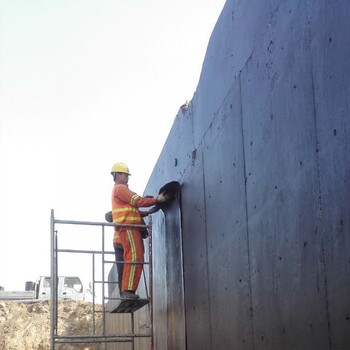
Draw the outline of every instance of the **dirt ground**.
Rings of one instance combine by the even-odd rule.
[[[0,301],[0,350],[50,350],[50,303],[47,301],[35,303],[25,303],[13,301]],[[92,304],[87,302],[75,301],[60,301],[58,305],[58,335],[92,335],[93,329],[93,321]],[[98,344],[56,344],[54,349],[67,350],[79,349],[84,350],[99,350]],[[102,313],[95,313],[96,334],[100,334]],[[96,310],[101,310],[101,305],[95,305]]]

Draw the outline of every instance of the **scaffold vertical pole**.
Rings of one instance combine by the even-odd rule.
[[[95,336],[96,332],[96,326],[95,305],[95,253],[93,253],[92,256],[92,286],[91,284],[92,292],[92,298],[93,316],[93,333]]]
[[[151,342],[150,346],[151,350],[155,349],[154,348],[153,337],[153,284],[153,273],[152,252],[152,233],[153,235],[152,228],[152,216],[149,216],[149,239],[148,243],[149,253],[149,264],[148,262],[149,270],[149,300],[150,318]]]
[[[54,219],[54,210],[51,208],[50,228],[51,252],[51,299],[50,308],[51,312],[50,319],[50,349],[53,350],[55,346],[54,341],[54,337],[56,330],[56,305],[55,301],[56,291],[55,285],[56,281],[56,275],[57,271],[56,266],[56,243]]]
[[[102,308],[103,312],[102,319],[103,317],[102,328],[103,326],[102,334],[105,335],[106,335],[106,327],[105,322],[106,324],[105,307],[105,262],[104,264],[105,258],[105,233],[104,226],[102,226],[102,255],[101,253],[102,261]]]

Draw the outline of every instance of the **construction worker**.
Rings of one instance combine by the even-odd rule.
[[[113,242],[117,261],[124,261],[124,264],[117,264],[118,272],[118,280],[121,281],[120,294],[121,298],[132,299],[138,299],[139,297],[135,292],[138,286],[142,271],[144,259],[144,248],[139,228],[129,227],[115,227]],[[130,174],[128,166],[120,162],[113,165],[111,172],[115,184],[112,193],[112,213],[113,223],[122,224],[143,225],[142,217],[153,212],[152,209],[148,212],[142,212],[137,208],[146,207],[150,207],[158,203],[165,203],[170,197],[163,192],[156,197],[142,197],[129,190],[128,185],[128,181]]]

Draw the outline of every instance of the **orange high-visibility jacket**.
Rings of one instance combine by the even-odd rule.
[[[148,198],[142,197],[133,192],[129,190],[128,186],[124,184],[115,184],[113,189],[112,196],[112,209],[113,223],[124,224],[134,224],[138,225],[143,223],[141,216],[142,216],[138,209],[138,208],[143,207],[149,207],[157,203],[157,198]],[[116,232],[122,230],[116,227],[115,230]],[[116,242],[115,238],[113,242]]]

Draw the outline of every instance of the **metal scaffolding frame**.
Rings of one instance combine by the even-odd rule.
[[[102,344],[124,342],[131,342],[134,350],[134,342],[136,338],[151,338],[151,348],[153,345],[153,323],[152,300],[152,226],[151,217],[148,225],[138,225],[116,224],[105,222],[73,221],[71,220],[57,220],[54,216],[54,211],[52,208],[51,213],[50,227],[51,247],[51,302],[50,325],[50,350],[55,350],[55,344],[98,343]],[[134,316],[132,311],[131,313],[132,332],[127,334],[110,335],[106,335],[106,312],[106,301],[110,299],[124,300],[120,298],[111,298],[105,296],[105,285],[111,282],[105,280],[105,264],[112,264],[116,263],[115,258],[112,262],[105,259],[106,255],[114,254],[114,251],[105,251],[105,226],[133,228],[146,228],[149,233],[148,241],[149,255],[149,262],[134,262],[137,264],[149,265],[149,293],[148,295],[147,283],[144,270],[143,271],[145,287],[149,306],[150,318],[150,334],[134,334]],[[58,334],[58,253],[88,254],[92,254],[92,292],[93,334],[88,336],[84,335],[72,335],[66,336]],[[58,231],[55,229],[57,224],[68,225],[99,226],[102,230],[102,250],[97,250],[58,249]],[[97,312],[95,306],[95,284],[102,284],[102,335],[96,334],[96,321],[95,317]],[[95,255],[101,255],[102,263],[102,281],[96,281],[95,276]],[[126,262],[117,262],[121,264]]]

